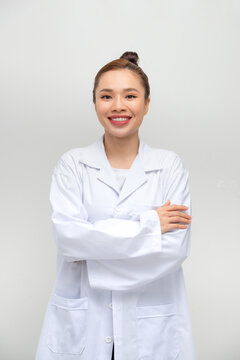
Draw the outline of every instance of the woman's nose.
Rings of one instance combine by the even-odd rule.
[[[126,108],[124,102],[120,97],[116,97],[113,102],[112,105],[112,110],[118,110],[118,111]]]

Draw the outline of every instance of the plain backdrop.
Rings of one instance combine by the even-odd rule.
[[[149,77],[151,96],[149,112],[144,118],[139,133],[145,142],[154,147],[170,149],[178,153],[189,171],[193,208],[191,254],[183,266],[198,360],[240,360],[240,280],[239,208],[240,192],[239,144],[240,86],[240,1],[148,0],[95,1],[57,0],[0,0],[0,7],[0,157],[1,184],[0,189],[1,228],[0,245],[0,360],[34,360],[35,353],[49,296],[55,280],[56,248],[51,226],[49,194],[52,171],[58,159],[68,149],[89,145],[104,132],[97,118],[92,100],[94,78],[98,70],[109,61],[119,58],[126,51],[136,51],[140,59],[139,64]]]

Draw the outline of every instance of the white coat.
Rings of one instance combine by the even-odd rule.
[[[103,141],[104,133],[98,140],[88,146],[68,150],[60,157],[53,171],[50,196],[53,230],[57,248],[57,277],[47,308],[37,349],[36,360],[111,360],[113,341],[114,341],[114,360],[195,360],[195,351],[183,273],[181,265],[190,253],[190,225],[184,229],[175,229],[162,234],[160,222],[156,209],[170,198],[171,204],[187,205],[189,209],[185,212],[191,215],[191,203],[189,187],[189,174],[178,155],[170,150],[149,147],[139,136],[139,146],[138,153],[128,172],[123,188],[119,191],[117,180],[106,155]]]

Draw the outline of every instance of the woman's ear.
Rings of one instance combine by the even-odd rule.
[[[146,102],[145,105],[144,115],[146,115],[148,111],[149,107],[150,99],[150,97],[149,97]]]

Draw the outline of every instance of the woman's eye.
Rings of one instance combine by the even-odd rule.
[[[132,96],[130,97],[136,98],[136,96],[132,95],[126,95],[128,96]]]
[[[105,95],[100,98],[111,97],[109,95]]]

